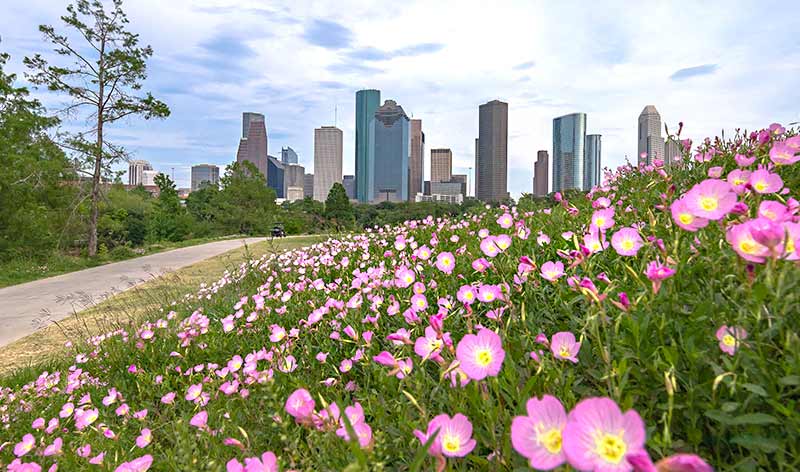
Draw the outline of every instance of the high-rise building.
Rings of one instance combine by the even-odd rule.
[[[600,181],[601,161],[601,135],[597,134],[586,135],[584,161],[584,173],[583,190],[590,190],[595,186],[599,185]]]
[[[410,146],[409,167],[408,194],[408,200],[413,201],[416,194],[422,192],[424,175],[425,136],[422,130],[422,121],[419,119],[410,119]]]
[[[431,172],[430,176],[431,182],[447,182],[451,180],[452,172],[452,150],[445,148],[439,148],[435,149],[431,149]]]
[[[156,186],[155,179],[159,172],[154,170],[144,170],[142,173],[142,181],[139,183],[145,187],[150,186]]]
[[[340,183],[342,180],[342,170],[343,160],[342,156],[343,148],[343,135],[342,130],[334,126],[323,126],[320,128],[315,129],[314,140],[314,199],[320,201],[324,202],[327,198],[329,192],[334,183]]]
[[[638,164],[652,164],[654,159],[664,159],[664,140],[661,135],[661,116],[653,105],[647,105],[640,114],[638,120]]]
[[[467,188],[468,178],[467,174],[452,174],[449,182],[457,182],[461,184],[461,193],[465,198],[467,195]]]
[[[408,201],[408,180],[410,137],[410,127],[409,119],[402,107],[393,100],[386,100],[382,106],[378,108],[369,131],[368,144],[368,162],[372,162],[372,172],[367,174],[368,188],[368,201]]]
[[[355,135],[355,167],[356,189],[357,199],[362,202],[369,202],[370,175],[372,175],[373,163],[368,160],[369,153],[368,144],[368,139],[374,118],[376,112],[380,105],[380,91],[371,89],[369,90],[361,90],[356,93],[356,112]]]
[[[304,182],[305,170],[304,166],[297,164],[283,164],[284,170],[284,176],[285,198],[289,199],[288,190],[291,187],[296,187],[302,190],[304,186]]]
[[[243,112],[243,135],[240,141],[237,153],[237,162],[249,161],[267,178],[267,167],[268,143],[265,119],[263,114],[248,112]]]
[[[507,153],[508,131],[508,104],[498,100],[494,100],[479,106],[479,136],[476,166],[476,197],[483,201],[498,201],[508,198],[507,183]]]
[[[217,186],[219,181],[219,166],[208,164],[200,164],[191,167],[191,191],[195,191],[201,188],[204,184],[213,186]]]
[[[354,175],[344,175],[343,177],[342,184],[345,189],[346,194],[349,200],[354,200],[355,198],[356,188],[355,177]]]
[[[305,174],[303,184],[304,198],[309,197],[314,198],[314,174]]]
[[[283,147],[281,150],[281,162],[285,164],[298,164],[298,156],[296,152],[290,147]]]
[[[477,164],[479,160],[480,150],[480,145],[479,138],[475,138],[475,166],[473,175],[472,192],[474,197],[476,186],[478,175],[478,168]]]
[[[276,194],[276,198],[285,198],[285,192],[286,188],[285,183],[285,167],[280,160],[273,156],[268,156],[267,161],[267,186],[273,189]]]
[[[548,194],[548,188],[549,156],[547,150],[539,150],[537,153],[537,159],[534,166],[534,173],[533,194],[536,196],[544,196]]]
[[[129,185],[134,186],[143,185],[143,176],[144,171],[152,171],[153,169],[151,165],[148,161],[140,160],[134,160],[129,162],[128,181]]]
[[[585,113],[573,113],[553,119],[553,179],[552,192],[559,192],[569,189],[583,189],[584,179],[584,162],[586,127],[587,118]]]
[[[665,165],[669,166],[673,165],[676,161],[682,159],[682,146],[679,140],[675,138],[668,138],[665,144],[665,150],[664,155]]]

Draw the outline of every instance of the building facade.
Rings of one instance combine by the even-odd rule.
[[[372,172],[367,174],[368,190],[368,201],[408,201],[408,189],[410,145],[410,121],[403,109],[393,100],[386,100],[382,106],[376,111],[373,125],[369,131],[368,144],[368,161],[372,163]]]
[[[352,200],[356,200],[356,183],[354,175],[344,175],[343,177],[342,184],[345,189],[348,199]]]
[[[586,135],[584,161],[584,177],[583,190],[589,190],[600,184],[601,162],[601,135],[597,134]]]
[[[195,191],[201,188],[204,184],[213,186],[217,186],[219,182],[219,166],[208,164],[200,164],[191,167],[191,191]]]
[[[468,194],[467,186],[468,184],[468,174],[452,174],[449,182],[457,182],[461,184],[461,192],[465,198]]]
[[[266,179],[267,175],[267,169],[268,143],[265,119],[263,114],[248,112],[243,113],[243,135],[240,140],[239,147],[237,151],[237,162],[249,161],[259,170]]]
[[[652,164],[654,159],[664,159],[664,140],[661,135],[661,118],[659,113],[653,105],[647,105],[640,114],[638,120],[638,164]]]
[[[343,135],[342,130],[334,126],[325,126],[315,129],[314,142],[314,199],[320,201],[324,202],[327,198],[329,192],[334,183],[338,183],[342,181],[343,149]]]
[[[156,186],[155,179],[159,172],[152,170],[144,170],[142,173],[142,178],[141,185],[147,187],[152,186]]]
[[[586,127],[586,113],[573,113],[553,119],[553,177],[552,192],[559,192],[570,189],[577,189],[584,190],[584,162]]]
[[[410,201],[413,201],[415,195],[421,192],[424,179],[425,136],[422,130],[422,121],[419,119],[410,119],[410,147],[409,166],[408,197]]]
[[[284,170],[284,183],[285,191],[284,189],[285,198],[289,200],[288,189],[291,187],[303,189],[304,183],[305,170],[304,166],[297,164],[283,164]]]
[[[431,149],[431,172],[430,176],[431,182],[448,182],[451,180],[452,172],[452,150],[445,148],[439,148],[435,149]]]
[[[292,148],[287,146],[281,149],[281,162],[285,164],[298,164],[298,156],[296,152]]]
[[[276,198],[285,198],[285,192],[286,188],[285,181],[285,167],[280,160],[273,156],[268,156],[267,167],[267,186],[273,189],[276,194]]]
[[[369,89],[371,90],[361,90],[356,93],[355,153],[355,167],[356,189],[357,199],[362,202],[369,202],[369,176],[372,172],[372,162],[368,161],[369,155],[368,140],[375,113],[380,106],[380,90]]]
[[[304,198],[307,197],[314,198],[314,174],[305,174],[304,177],[303,189],[304,193]]]
[[[152,171],[153,169],[151,165],[148,161],[142,160],[134,160],[129,162],[128,181],[128,185],[134,186],[143,185],[143,181],[144,171]]]
[[[479,130],[478,147],[476,163],[476,197],[483,201],[498,201],[508,198],[507,181],[507,153],[508,131],[508,104],[498,100],[494,100],[479,106]]]
[[[547,150],[539,150],[537,153],[537,159],[534,166],[534,173],[533,194],[536,196],[546,196],[548,193],[548,184],[549,180],[548,176],[549,170],[549,156]]]
[[[670,166],[674,164],[682,159],[682,146],[679,140],[675,138],[668,138],[665,143],[665,147],[664,158],[666,166]]]

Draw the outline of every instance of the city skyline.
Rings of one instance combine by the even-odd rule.
[[[255,110],[265,114],[271,155],[286,145],[296,150],[309,172],[313,172],[313,128],[334,121],[343,131],[344,174],[354,174],[354,92],[367,87],[380,89],[403,105],[410,117],[423,119],[427,148],[452,147],[455,172],[466,173],[474,157],[474,138],[478,133],[477,106],[496,97],[509,103],[508,185],[513,197],[529,190],[537,149],[551,149],[551,118],[578,111],[591,115],[592,131],[603,135],[603,166],[616,167],[627,159],[637,162],[637,115],[646,104],[655,104],[672,131],[683,120],[685,137],[697,138],[741,127],[751,129],[777,121],[788,123],[800,120],[797,104],[798,42],[789,23],[800,8],[796,4],[775,3],[784,13],[767,24],[754,23],[743,8],[728,5],[632,5],[621,2],[587,6],[576,13],[563,5],[519,4],[487,11],[461,6],[445,41],[436,31],[434,17],[455,7],[448,2],[362,5],[321,2],[313,10],[300,3],[274,2],[254,6],[211,0],[200,7],[180,0],[166,5],[146,0],[126,3],[132,23],[139,25],[140,40],[154,47],[147,87],[171,106],[172,116],[164,122],[133,122],[109,128],[109,135],[132,151],[134,159],[149,160],[155,169],[175,169],[178,187],[188,187],[191,164],[208,162],[223,167],[234,160],[230,148],[231,137],[241,134],[241,111]],[[23,75],[22,56],[37,51],[49,55],[36,26],[56,23],[64,8],[60,2],[34,1],[5,6],[14,23],[3,24],[2,48],[13,56],[8,70]],[[34,94],[54,109],[60,100],[41,91]],[[662,25],[668,17],[671,27],[631,29],[629,23]],[[567,17],[570,28],[557,27],[559,20]],[[357,19],[345,13],[354,9],[363,12]],[[418,35],[400,35],[413,26]],[[714,28],[707,28],[708,17],[715,18]],[[751,72],[757,66],[760,73],[757,81]]]

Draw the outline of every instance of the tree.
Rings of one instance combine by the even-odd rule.
[[[47,136],[47,131],[57,123],[57,119],[46,117],[39,101],[29,98],[27,89],[13,85],[17,77],[2,70],[9,59],[8,54],[0,54],[0,163],[0,254],[16,252],[27,256],[39,255],[55,247],[64,228],[67,213],[64,208],[74,193],[74,186],[63,185],[65,181],[74,179],[67,159],[62,150]]]
[[[220,180],[221,189],[216,198],[216,211],[215,218],[226,231],[244,234],[265,234],[269,229],[274,217],[276,208],[275,202],[276,196],[274,190],[267,187],[265,178],[250,161],[235,162],[228,166],[224,175]]]
[[[167,174],[160,173],[155,176],[154,182],[159,188],[159,195],[155,202],[150,220],[150,230],[151,238],[156,241],[161,240],[178,241],[184,238],[187,231],[183,217],[185,213],[185,209],[181,205],[179,197],[174,183]]]
[[[59,34],[52,26],[42,25],[38,27],[47,41],[53,44],[55,53],[71,60],[70,65],[52,65],[39,54],[23,59],[30,72],[27,76],[32,83],[46,86],[49,90],[66,93],[72,101],[62,112],[68,114],[88,109],[86,119],[94,124],[83,132],[64,134],[62,145],[74,153],[76,170],[91,176],[91,200],[88,236],[88,254],[93,257],[97,252],[97,226],[101,176],[110,173],[110,165],[128,157],[125,149],[108,141],[104,135],[105,127],[125,117],[139,115],[146,119],[167,117],[170,112],[166,104],[154,98],[150,93],[138,94],[146,77],[146,61],[154,54],[151,46],[139,47],[139,36],[126,30],[129,21],[122,8],[122,0],[113,0],[111,11],[107,13],[101,0],[78,0],[76,4],[67,6],[67,14],[61,17],[66,27],[74,30],[81,35],[77,45],[65,35]]]
[[[331,188],[326,199],[325,206],[325,216],[334,223],[335,227],[351,227],[354,220],[354,212],[346,193],[346,191],[341,183],[335,182]]]

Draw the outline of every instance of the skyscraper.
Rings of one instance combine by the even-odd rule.
[[[376,112],[380,105],[380,91],[371,89],[369,90],[361,90],[356,93],[355,156],[355,167],[356,191],[357,199],[362,202],[369,202],[369,190],[370,182],[369,177],[372,173],[372,163],[368,159],[369,152],[368,147],[368,138],[370,131],[372,121]]]
[[[140,160],[134,160],[129,162],[128,180],[129,185],[134,186],[143,185],[143,181],[144,171],[152,171],[153,169],[151,165],[148,161]]]
[[[583,190],[589,190],[600,184],[601,156],[601,135],[597,134],[586,135],[584,161],[584,173]]]
[[[264,115],[250,112],[243,112],[243,135],[240,141],[237,153],[237,162],[249,161],[267,178],[267,160],[268,142]]]
[[[414,202],[415,195],[422,192],[424,172],[425,136],[421,128],[422,124],[421,119],[410,119],[410,132],[411,138],[409,164],[408,199]]]
[[[445,148],[439,148],[435,149],[431,149],[431,174],[430,178],[431,182],[448,182],[451,180],[452,172],[452,150]]]
[[[201,188],[204,183],[212,186],[217,186],[219,181],[219,166],[208,164],[200,164],[191,167],[191,191],[195,191]]]
[[[408,193],[410,133],[410,126],[409,119],[403,109],[393,100],[386,100],[382,106],[377,109],[369,131],[367,160],[371,163],[372,172],[367,174],[368,188],[368,201],[404,201],[408,199]]]
[[[347,197],[351,200],[355,200],[355,194],[356,190],[355,185],[355,175],[343,175],[342,185],[344,186]]]
[[[552,192],[559,192],[569,189],[583,189],[584,181],[584,161],[586,126],[586,113],[573,113],[553,119],[553,179]]]
[[[342,179],[343,149],[343,135],[342,131],[334,126],[323,126],[320,128],[315,129],[314,140],[314,200],[325,202],[329,192],[334,183],[341,183]]]
[[[296,152],[290,147],[283,147],[281,150],[281,162],[285,164],[298,164],[298,156]]]
[[[292,201],[303,198],[304,192],[304,181],[305,169],[302,165],[296,164],[283,164],[284,170],[284,195],[287,200]]]
[[[285,192],[286,188],[285,181],[285,167],[283,163],[274,156],[267,156],[267,186],[274,190],[277,198],[285,199]]]
[[[479,137],[476,164],[476,197],[483,201],[499,201],[508,197],[507,184],[507,152],[508,130],[508,104],[498,100],[494,100],[479,106]]]
[[[548,188],[549,156],[547,150],[539,150],[537,153],[537,159],[534,166],[534,173],[533,194],[536,196],[544,196],[548,194]]]
[[[449,182],[456,182],[461,184],[461,193],[465,198],[467,195],[467,188],[468,178],[467,174],[452,174]]]
[[[673,165],[676,161],[682,159],[682,146],[679,140],[675,138],[667,138],[665,145],[665,151],[664,155],[665,165],[669,166]]]
[[[304,198],[309,197],[314,198],[314,174],[305,174],[304,177],[303,183]]]
[[[654,159],[664,159],[664,146],[665,142],[661,135],[661,116],[653,105],[647,105],[640,114],[638,120],[638,164],[652,164]]]

